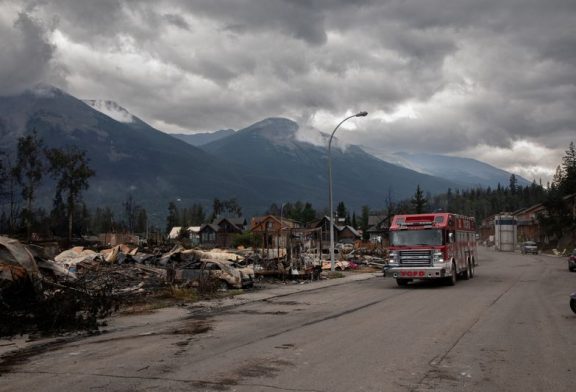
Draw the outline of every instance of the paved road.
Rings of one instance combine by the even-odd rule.
[[[147,324],[77,341],[56,341],[4,360],[0,382],[0,391],[369,391],[572,391],[576,389],[576,317],[568,307],[568,294],[576,288],[576,274],[568,272],[564,258],[504,253],[482,250],[476,277],[469,281],[459,281],[454,288],[423,282],[399,289],[391,279],[375,278],[253,302],[218,312],[192,314],[170,323],[161,322],[160,316],[142,316]]]

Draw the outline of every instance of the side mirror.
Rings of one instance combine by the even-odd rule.
[[[454,233],[450,232],[449,235],[449,242],[452,243],[454,242]]]

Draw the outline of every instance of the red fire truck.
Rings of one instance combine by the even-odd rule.
[[[447,285],[454,285],[458,277],[469,279],[473,277],[477,259],[476,236],[476,226],[474,218],[450,213],[430,213],[428,214],[402,215],[395,215],[389,230],[390,238],[389,261],[384,270],[384,274],[395,278],[399,286],[404,286],[415,279],[442,279]]]

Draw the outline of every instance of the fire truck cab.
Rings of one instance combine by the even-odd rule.
[[[447,285],[454,285],[459,277],[463,279],[473,279],[477,258],[475,218],[449,213],[430,213],[428,214],[400,215],[394,216],[389,231],[390,240],[388,264],[383,268],[384,276],[394,277],[399,286],[404,286],[413,280],[436,279],[442,279]]]

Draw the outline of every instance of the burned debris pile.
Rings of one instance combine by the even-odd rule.
[[[189,249],[177,244],[171,248],[140,249],[136,246],[123,244],[104,249],[75,247],[56,254],[47,254],[44,248],[35,245],[23,244],[16,240],[0,236],[0,336],[28,333],[51,333],[73,330],[93,330],[98,328],[99,320],[126,306],[145,303],[157,299],[180,300],[193,300],[203,298],[212,298],[219,292],[230,289],[240,290],[253,287],[256,281],[271,278],[272,282],[289,280],[320,279],[323,270],[332,268],[320,250],[309,246],[296,235],[285,247],[237,250],[233,251]],[[336,270],[358,269],[371,256],[356,254],[351,250],[340,253],[336,265]]]
[[[254,283],[254,273],[252,267],[237,264],[238,256],[223,252],[207,252],[185,249],[181,245],[168,249],[156,249],[150,252],[140,252],[135,246],[121,245],[98,251],[75,247],[52,257],[46,255],[41,247],[22,244],[16,240],[0,236],[0,336],[4,336],[32,332],[50,333],[78,329],[92,330],[98,328],[98,320],[111,314],[122,306],[144,301],[149,298],[164,296],[176,287],[184,287],[201,293],[212,293],[222,289],[251,287]]]
[[[83,329],[89,330],[97,328],[98,320],[112,313],[127,296],[136,294],[150,287],[163,287],[165,283],[165,271],[149,267],[114,263],[103,258],[101,254],[76,248],[65,252],[52,259],[45,255],[42,248],[31,245],[25,245],[15,240],[5,237],[0,237],[0,324],[0,336],[31,332],[47,333],[61,331]]]

